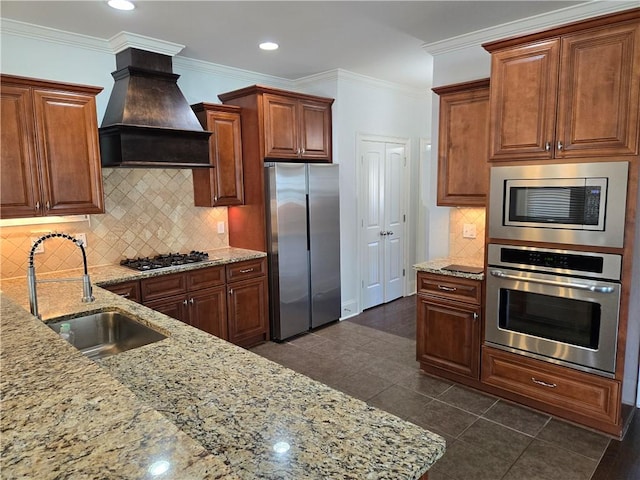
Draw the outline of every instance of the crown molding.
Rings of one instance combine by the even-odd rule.
[[[435,56],[474,46],[478,46],[484,43],[509,37],[523,35],[589,18],[638,7],[638,1],[607,1],[595,0],[590,2],[553,11],[484,29],[443,40],[423,45],[422,48],[428,53]]]
[[[97,37],[68,32],[62,30],[31,24],[10,19],[2,18],[0,21],[0,29],[2,33],[32,39],[41,40],[64,45],[70,45],[104,53],[113,53],[107,41]]]
[[[249,84],[260,83],[268,83],[275,87],[287,89],[292,87],[293,81],[285,78],[270,75],[209,62],[181,56],[178,56],[173,58],[173,66],[183,70],[187,70],[191,71],[240,80]]]
[[[128,48],[135,48],[169,56],[174,56],[184,49],[184,45],[153,38],[128,32],[122,31],[110,38],[108,42],[112,49],[112,53],[116,54]]]
[[[351,81],[372,86],[372,87],[381,88],[388,90],[392,90],[412,96],[423,97],[428,94],[428,90],[420,89],[367,76],[339,68],[307,76],[294,80],[294,84],[298,87],[302,87],[310,84],[327,81]]]

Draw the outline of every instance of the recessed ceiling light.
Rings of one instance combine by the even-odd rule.
[[[108,0],[108,2],[107,2],[109,6],[115,9],[122,10],[132,10],[136,7],[135,6],[131,1],[127,0]]]
[[[275,50],[279,48],[279,46],[277,43],[271,42],[264,42],[260,44],[259,43],[259,48],[263,50]]]

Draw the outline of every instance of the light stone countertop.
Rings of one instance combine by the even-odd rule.
[[[465,258],[449,257],[444,258],[440,258],[419,263],[413,266],[416,271],[420,271],[444,275],[470,279],[475,280],[483,280],[484,276],[484,273],[476,274],[468,273],[457,271],[444,270],[442,268],[452,264],[483,268],[484,266],[481,260]]]
[[[1,382],[2,457],[0,463],[3,478],[48,478],[267,479],[418,479],[444,454],[445,442],[441,437],[232,344],[95,286],[93,303],[82,304],[80,283],[38,283],[39,306],[45,318],[109,310],[121,311],[170,336],[165,340],[92,362],[29,313],[25,278],[3,280],[0,312],[2,377]],[[141,274],[119,266],[91,268],[92,281],[112,283],[157,274],[158,270]],[[264,253],[225,248],[226,262],[261,257]],[[170,470],[154,477],[148,467],[161,465],[162,461]],[[272,448],[281,441],[291,446],[287,452],[279,453]],[[183,266],[162,272],[185,270]]]

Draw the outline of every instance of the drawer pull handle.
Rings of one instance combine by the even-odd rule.
[[[245,274],[243,273],[248,273],[254,271],[254,268],[248,268],[250,269],[246,269],[240,270],[240,273]]]
[[[124,293],[119,295],[122,296],[120,297],[126,298],[130,297],[130,293]]]
[[[438,285],[438,289],[445,291],[451,292],[455,292],[457,289],[458,288],[445,286],[441,285]]]
[[[556,388],[557,386],[557,384],[553,383],[549,383],[539,380],[538,381],[535,377],[531,377],[531,380],[535,383],[539,385],[544,386],[550,388]]]

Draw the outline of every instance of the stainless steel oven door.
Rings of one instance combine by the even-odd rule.
[[[620,297],[620,287],[618,283],[520,271],[506,268],[490,267],[488,271],[485,334],[485,341],[494,346],[582,370],[613,377],[615,367]]]

